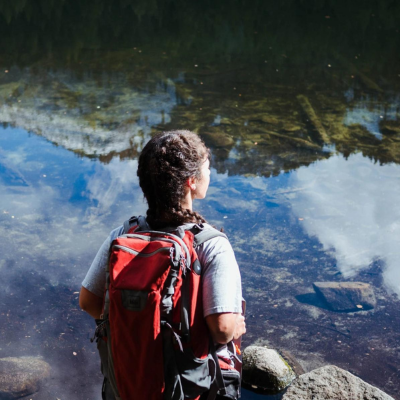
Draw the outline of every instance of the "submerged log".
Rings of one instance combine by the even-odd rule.
[[[274,136],[284,139],[297,144],[301,146],[301,147],[305,147],[313,149],[320,151],[322,150],[320,146],[307,140],[290,136],[271,131],[267,131],[268,134]]]
[[[383,91],[376,82],[375,82],[369,77],[358,69],[354,64],[344,57],[336,53],[336,57],[339,62],[346,68],[347,68],[350,73],[358,77],[363,84],[366,88],[376,92],[383,93]]]
[[[298,95],[297,98],[303,110],[307,116],[309,120],[315,129],[319,134],[324,143],[330,144],[330,139],[326,132],[326,131],[317,115],[316,114],[311,104],[306,96],[302,95]]]

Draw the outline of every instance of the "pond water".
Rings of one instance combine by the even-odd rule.
[[[0,230],[0,265],[5,289],[0,292],[1,357],[40,355],[53,366],[52,377],[32,399],[100,399],[100,378],[97,354],[89,339],[93,332],[93,320],[78,308],[79,287],[96,252],[110,230],[130,216],[147,211],[136,177],[137,157],[145,142],[158,131],[181,128],[197,131],[213,152],[211,183],[206,199],[194,205],[209,221],[227,232],[241,268],[244,293],[247,303],[247,332],[243,345],[258,343],[292,353],[306,372],[329,363],[342,367],[399,399],[400,327],[400,206],[400,86],[398,21],[400,6],[394,1],[365,1],[362,8],[339,1],[312,2],[284,1],[271,5],[259,0],[246,9],[240,1],[182,3],[128,1],[73,4],[38,1],[0,5]],[[350,281],[370,282],[377,298],[375,310],[346,313],[331,312],[317,300],[311,284],[315,281]],[[244,390],[243,399],[265,398]]]

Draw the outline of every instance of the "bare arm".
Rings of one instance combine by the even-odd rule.
[[[207,324],[214,342],[222,344],[225,344],[229,342],[233,339],[236,339],[243,335],[246,331],[246,328],[244,318],[241,314],[235,313],[220,313],[218,314],[212,314],[206,317],[206,322]]]
[[[79,299],[79,304],[82,310],[86,311],[90,315],[95,319],[99,319],[101,314],[102,309],[103,299],[94,294],[82,286],[81,289]]]

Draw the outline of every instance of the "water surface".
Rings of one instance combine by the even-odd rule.
[[[194,205],[213,225],[224,227],[234,247],[241,270],[248,307],[246,344],[263,344],[291,352],[306,371],[331,363],[346,369],[398,398],[399,389],[400,270],[399,266],[400,212],[398,201],[400,193],[399,40],[396,18],[399,14],[397,2],[364,2],[362,8],[339,2],[319,4],[288,1],[266,7],[263,1],[246,8],[239,2],[181,4],[126,2],[71,5],[36,2],[39,7],[9,5],[0,7],[2,53],[0,75],[0,207],[1,226],[0,262],[5,288],[0,296],[1,356],[40,355],[53,366],[53,377],[33,399],[99,399],[100,377],[96,352],[88,339],[93,331],[93,321],[79,309],[77,292],[94,255],[109,231],[133,214],[144,214],[146,209],[136,176],[137,156],[149,137],[162,130],[182,128],[196,131],[211,149],[213,158],[210,188],[206,199]],[[314,281],[365,281],[373,286],[378,304],[374,310],[354,313],[333,313],[318,301],[311,287]],[[319,124],[305,111],[305,100],[311,106]],[[244,400],[256,396],[245,392]]]

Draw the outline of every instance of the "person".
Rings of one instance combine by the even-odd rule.
[[[201,222],[206,228],[210,228],[203,216],[193,210],[193,200],[205,198],[210,182],[210,153],[198,135],[190,131],[178,130],[159,133],[150,140],[140,154],[137,173],[141,189],[148,204],[146,223],[154,230],[160,230],[164,227],[189,227]],[[223,237],[216,237],[195,248],[202,267],[203,314],[213,340],[223,354],[224,345],[241,336],[246,332],[245,320],[242,314],[242,293],[240,273],[233,250],[228,240]],[[111,242],[123,233],[123,226],[113,230],[98,251],[82,284],[79,300],[80,307],[95,319],[99,319],[101,314],[106,276],[105,272]]]

